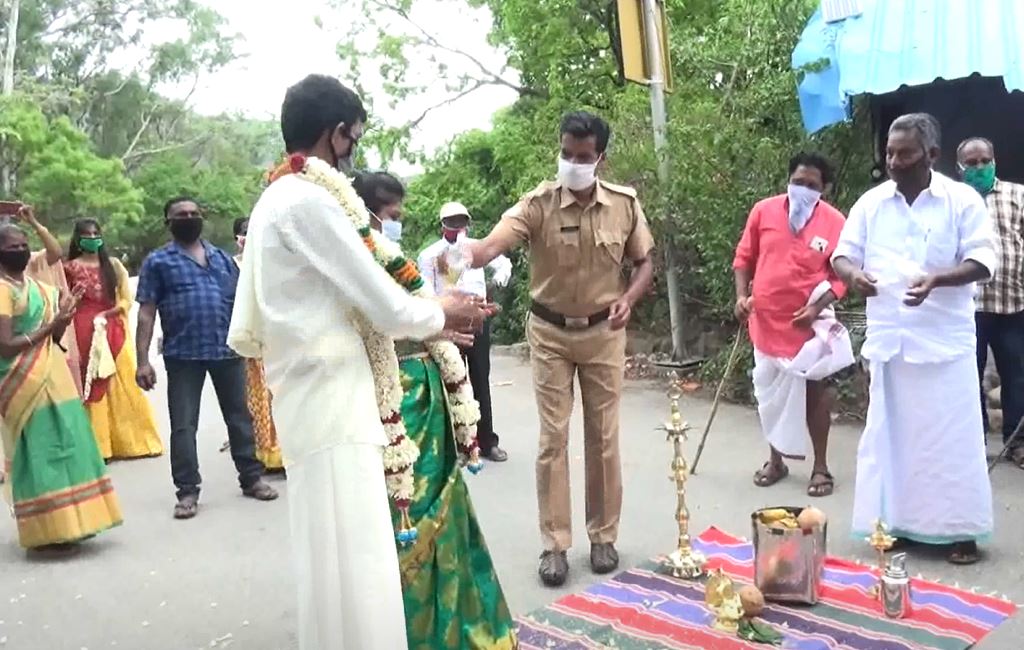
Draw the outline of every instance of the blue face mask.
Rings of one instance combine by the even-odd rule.
[[[381,221],[382,233],[385,237],[394,242],[400,242],[402,235],[402,222],[388,219]]]

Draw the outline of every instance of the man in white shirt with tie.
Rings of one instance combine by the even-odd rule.
[[[443,295],[445,291],[455,288],[463,292],[486,298],[488,293],[487,281],[484,268],[463,270],[451,267],[447,260],[448,250],[457,251],[456,243],[466,239],[472,217],[466,206],[457,202],[449,202],[442,206],[440,213],[442,238],[425,249],[418,258],[418,265],[425,282],[434,289],[435,295]],[[490,393],[490,321],[486,320],[482,330],[475,334],[473,346],[463,351],[468,359],[469,374],[474,393],[480,405],[481,417],[477,429],[481,457],[494,462],[505,462],[508,454],[499,446],[499,437],[494,433]],[[498,286],[505,286],[511,277],[512,265],[509,259],[503,255],[499,255],[485,267],[493,272],[493,283]]]
[[[886,158],[889,180],[866,192],[852,208],[833,256],[834,269],[847,286],[867,296],[867,334],[861,353],[870,363],[870,399],[865,428],[858,451],[853,533],[868,533],[880,517],[900,540],[930,544],[952,544],[949,562],[966,565],[978,560],[977,540],[987,537],[993,530],[992,495],[988,478],[975,363],[974,283],[991,279],[998,263],[992,226],[985,204],[976,191],[931,169],[940,155],[940,128],[934,117],[919,112],[897,118],[889,129]]]

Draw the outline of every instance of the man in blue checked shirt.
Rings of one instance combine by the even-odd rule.
[[[178,502],[174,510],[174,518],[189,519],[197,514],[201,480],[199,471],[196,440],[202,394],[207,374],[211,377],[227,428],[231,450],[243,495],[262,501],[277,499],[278,493],[261,479],[264,467],[256,458],[252,421],[246,403],[244,362],[226,344],[239,270],[230,256],[201,238],[204,220],[197,202],[189,197],[177,197],[167,202],[163,214],[174,241],[148,255],[141,269],[136,298],[140,304],[137,338],[139,355],[137,381],[144,390],[152,390],[156,384],[156,373],[148,358],[156,314],[160,314],[163,336],[163,354],[168,381],[168,400],[171,428],[171,464]]]

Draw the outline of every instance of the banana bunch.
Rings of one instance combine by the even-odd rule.
[[[788,510],[781,508],[771,508],[763,510],[758,513],[758,517],[763,524],[772,528],[781,529],[795,529],[799,528],[797,517]]]

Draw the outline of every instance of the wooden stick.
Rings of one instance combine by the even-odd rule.
[[[725,370],[717,388],[713,401],[710,413],[706,424],[693,462],[691,468],[691,474],[696,474],[697,467],[707,440],[712,425],[715,418],[725,385],[731,373],[737,359],[740,342],[744,337],[744,327],[742,323],[738,329],[736,334],[734,343],[727,361]]]

